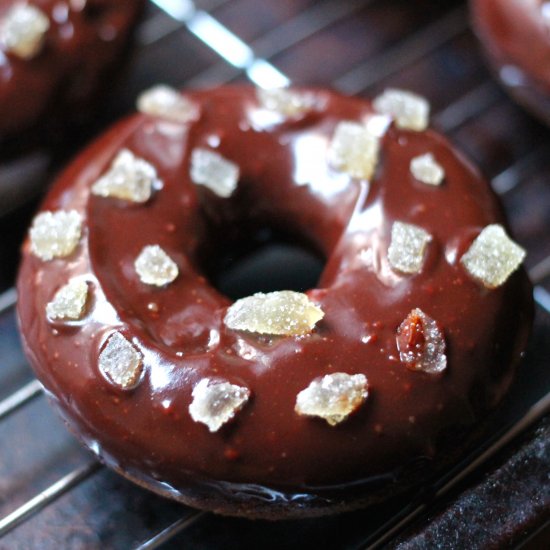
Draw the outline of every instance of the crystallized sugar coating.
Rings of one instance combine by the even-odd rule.
[[[140,112],[174,121],[183,123],[193,119],[196,114],[196,109],[195,105],[176,90],[166,85],[159,84],[140,94],[137,100],[137,108]]]
[[[426,184],[436,186],[440,185],[445,178],[445,174],[444,170],[431,153],[426,153],[426,154],[416,157],[411,160],[410,169],[413,176],[419,181]]]
[[[339,123],[336,127],[329,149],[329,162],[335,168],[355,178],[370,180],[373,176],[378,163],[380,146],[380,140],[364,126],[358,123],[350,121],[345,121]]]
[[[228,308],[224,321],[227,327],[234,330],[242,330],[261,334],[280,335],[303,335],[312,331],[316,323],[324,317],[324,312],[317,306],[311,302],[305,294],[292,291],[277,291],[266,294],[258,292],[252,296],[240,299]]]
[[[37,7],[21,2],[14,5],[4,16],[0,21],[0,45],[4,50],[13,54],[23,59],[30,59],[36,56],[42,48],[44,41],[45,35],[49,28],[50,24],[48,17]]]
[[[118,332],[114,332],[108,339],[105,346],[99,355],[98,364],[100,370],[107,379],[115,385],[124,390],[131,389],[136,386],[139,381],[143,368],[143,358],[141,353],[123,336]]]
[[[172,260],[160,246],[156,245],[149,245],[144,247],[134,263],[136,271],[140,279],[143,283],[160,287],[168,284],[175,280],[179,272],[177,264]]]
[[[488,288],[495,288],[503,284],[524,260],[526,254],[525,250],[508,237],[503,227],[498,224],[493,224],[484,228],[461,259],[463,265],[473,278],[480,281]]]
[[[442,372],[447,367],[447,358],[445,354],[446,345],[444,336],[436,322],[421,310],[417,308],[412,310],[398,328],[396,339],[401,361],[411,370],[435,374]]]
[[[189,408],[189,412],[194,421],[205,424],[211,432],[216,432],[226,423],[234,418],[235,414],[240,410],[248,400],[250,396],[250,392],[247,388],[225,382],[219,382],[210,380],[206,378],[200,381],[194,388],[192,394],[193,400]]]
[[[401,222],[394,222],[391,233],[391,242],[388,251],[388,261],[393,268],[403,273],[412,274],[420,272],[423,266],[426,247],[432,238],[428,232],[418,226]]]
[[[239,175],[239,167],[216,152],[207,149],[197,148],[193,150],[191,157],[191,163],[190,176],[193,182],[198,185],[203,185],[207,187],[220,197],[227,198],[232,195],[237,186]]]
[[[347,419],[347,417],[361,406],[368,396],[368,389],[367,378],[362,374],[351,375],[344,373],[334,373],[315,380],[305,389],[298,394],[296,402],[295,411],[300,415],[321,417],[326,420],[329,425],[333,426]]]
[[[65,285],[58,290],[52,301],[47,304],[46,309],[46,315],[51,320],[61,319],[64,320],[78,320],[83,316],[88,295],[88,286],[87,282],[81,279],[73,278]]]
[[[401,128],[417,131],[423,131],[428,127],[430,106],[426,99],[418,95],[407,91],[395,89],[387,89],[373,101],[373,106],[377,112],[391,116],[395,121],[396,125]]]
[[[136,156],[128,149],[122,149],[117,155],[111,165],[110,169],[93,184],[92,189],[92,194],[104,197],[112,197],[138,203],[144,203],[151,197],[153,186],[161,187],[161,183],[158,179],[156,169],[149,163],[143,159]]]
[[[30,234],[31,252],[43,260],[47,261],[57,258],[69,256],[77,247],[81,234],[82,219],[79,213],[74,210],[66,211],[61,210],[54,212],[44,212],[36,216],[30,230]]]
[[[315,106],[316,98],[314,94],[294,91],[287,88],[276,88],[266,89],[258,88],[256,93],[261,106],[266,109],[278,112],[283,115],[289,117],[298,116],[310,110]]]

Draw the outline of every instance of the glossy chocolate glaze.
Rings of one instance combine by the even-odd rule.
[[[550,6],[543,0],[471,0],[470,4],[474,27],[499,78],[516,99],[550,123]]]
[[[0,51],[0,142],[24,131],[33,129],[38,126],[42,129],[53,122],[61,125],[80,120],[88,113],[90,101],[109,84],[113,70],[127,45],[131,30],[143,6],[143,0],[28,0],[27,4],[35,5],[49,18],[50,24],[43,46],[39,53],[31,59],[21,59],[12,53]],[[0,17],[4,16],[19,0],[0,0]]]
[[[42,206],[42,210],[77,209],[86,218],[82,242],[70,258],[43,262],[32,255],[26,242],[18,284],[18,310],[25,349],[38,377],[55,400],[71,428],[104,461],[142,483],[185,502],[234,513],[271,517],[270,505],[287,500],[278,517],[345,508],[345,503],[367,498],[372,486],[384,485],[387,495],[409,482],[391,486],[396,475],[420,461],[444,462],[473,431],[507,391],[527,338],[532,318],[531,286],[522,268],[501,287],[490,291],[472,280],[458,261],[484,225],[505,222],[496,197],[476,170],[440,136],[431,131],[418,133],[390,127],[383,139],[380,165],[370,185],[332,170],[326,162],[327,147],[336,124],[342,120],[361,120],[373,113],[369,102],[317,89],[318,107],[300,118],[285,121],[259,107],[253,88],[231,87],[188,93],[201,112],[196,121],[180,124],[139,114],[122,121],[84,151],[57,181]],[[215,263],[216,251],[262,227],[284,230],[328,258],[318,287],[307,293],[325,311],[325,318],[305,337],[268,337],[228,330],[222,320],[229,303],[205,278],[204,265]],[[319,418],[299,417],[294,411],[296,395],[316,378],[332,372],[365,373],[369,382],[369,397],[358,413],[334,428]],[[164,185],[145,206],[90,195],[90,187],[123,146],[155,165]],[[449,366],[441,376],[409,371],[399,360],[395,330],[413,308],[420,308],[444,329]],[[215,433],[191,419],[188,410],[194,385],[204,377],[221,378],[250,389],[253,397],[233,421]],[[144,355],[145,372],[140,385],[132,391],[118,391],[97,371],[99,348],[115,328],[131,339]],[[188,173],[191,150],[199,146],[214,148],[241,167],[238,190],[227,200],[191,183]],[[412,276],[397,275],[388,265],[387,256],[391,226],[396,219],[426,228],[433,236],[422,273]],[[83,321],[49,324],[44,307],[69,277],[85,273],[94,291]],[[141,284],[133,268],[134,259],[147,244],[159,244],[179,265],[180,274],[172,284],[160,289]],[[410,175],[410,159],[431,151],[446,170],[446,180],[439,188],[420,183]]]

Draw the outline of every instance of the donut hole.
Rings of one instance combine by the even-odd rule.
[[[270,227],[264,226],[254,228],[235,236],[218,241],[215,247],[204,254],[201,260],[202,268],[212,285],[224,295],[233,300],[248,296],[258,292],[270,292],[280,290],[291,290],[302,292],[317,286],[325,264],[325,258],[309,244]]]

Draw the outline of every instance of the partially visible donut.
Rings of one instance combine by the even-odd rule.
[[[550,2],[543,0],[471,0],[472,19],[477,34],[498,77],[514,98],[550,124]]]
[[[0,143],[27,130],[45,127],[55,121],[59,126],[82,119],[99,91],[106,89],[128,43],[132,30],[143,5],[143,0],[0,0]]]
[[[26,242],[18,282],[18,311],[24,346],[35,371],[71,429],[106,464],[150,489],[194,506],[227,514],[272,518],[311,516],[356,508],[402,491],[463,454],[492,408],[501,401],[509,387],[529,333],[532,317],[531,286],[520,264],[525,252],[507,236],[501,207],[487,183],[443,137],[427,129],[429,104],[413,94],[390,89],[372,102],[315,89],[258,91],[244,86],[180,93],[160,86],[139,98],[140,113],[120,122],[83,152],[54,185],[35,219]],[[319,286],[304,293],[283,290],[230,301],[207,280],[222,250],[249,241],[265,227],[288,235],[327,258]]]

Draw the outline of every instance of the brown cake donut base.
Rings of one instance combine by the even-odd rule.
[[[18,285],[18,310],[26,352],[38,376],[75,433],[105,463],[141,485],[191,505],[221,513],[265,518],[304,517],[350,510],[403,491],[461,457],[492,409],[500,402],[510,386],[529,333],[533,310],[531,287],[522,268],[500,287],[490,290],[468,276],[459,260],[484,226],[505,223],[500,204],[486,182],[445,139],[431,131],[415,132],[391,126],[382,138],[380,163],[370,184],[344,176],[325,162],[326,148],[339,121],[360,121],[373,114],[371,102],[320,90],[297,90],[317,97],[316,107],[301,116],[275,121],[259,103],[254,89],[241,86],[188,93],[199,115],[185,124],[142,114],[125,119],[88,148],[61,177],[42,205],[42,211],[77,208],[85,222],[82,241],[70,258],[44,261],[34,256],[26,242]],[[324,319],[305,337],[270,338],[230,329],[222,322],[230,302],[206,280],[205,257],[215,264],[215,248],[243,243],[253,230],[267,226],[285,230],[329,258],[318,288],[307,293],[324,311]],[[370,389],[364,405],[338,426],[295,413],[296,396],[315,379],[334,372],[365,373]],[[411,371],[400,361],[396,343],[396,330],[414,307],[434,317],[445,332],[448,369],[439,375]],[[123,147],[154,164],[164,185],[143,205],[90,195],[90,187],[108,168]],[[223,379],[250,388],[252,397],[230,423],[213,433],[189,415],[193,387],[206,377]],[[98,357],[112,331],[119,331],[144,353],[145,369],[137,387],[126,391],[116,387],[98,370]],[[392,223],[398,220],[426,228],[433,237],[421,273],[404,277],[388,270],[387,255]],[[238,165],[242,173],[236,192],[226,199],[189,180],[190,157],[196,148],[210,148]],[[72,276],[89,276],[92,296],[85,318],[73,324],[49,323],[44,310],[56,291]],[[177,262],[181,272],[173,282],[158,290],[145,284],[135,275],[134,261],[144,245],[159,243]],[[412,178],[410,159],[431,151],[446,170],[442,186],[429,186]],[[316,148],[315,163],[298,154],[304,146]],[[364,265],[363,251],[373,249],[378,263]],[[285,493],[283,498],[265,503],[265,494]],[[114,311],[113,322],[107,322],[103,311]],[[212,331],[218,336],[214,344],[209,344]],[[246,488],[264,493],[254,497]]]

